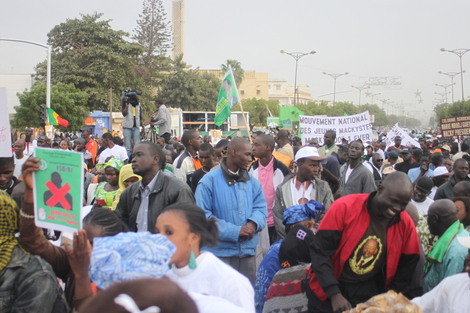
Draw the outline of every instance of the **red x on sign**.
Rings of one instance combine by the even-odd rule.
[[[50,207],[54,207],[57,203],[61,203],[64,209],[69,210],[71,209],[71,204],[67,201],[65,197],[70,190],[71,188],[69,184],[67,183],[63,186],[59,188],[55,186],[53,182],[49,180],[46,184],[52,194],[52,196],[46,201],[46,205]]]

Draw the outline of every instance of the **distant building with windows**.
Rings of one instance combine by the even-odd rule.
[[[281,106],[285,106],[294,105],[294,85],[288,84],[286,80],[273,79],[268,81],[268,88],[269,100],[278,100]],[[309,85],[297,85],[298,93],[298,103],[306,104],[313,101],[311,94]]]

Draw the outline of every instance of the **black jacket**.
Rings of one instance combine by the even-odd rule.
[[[161,171],[156,181],[155,186],[149,197],[148,224],[148,231],[155,234],[155,225],[157,218],[164,210],[168,206],[174,203],[181,202],[195,202],[193,194],[189,186],[177,178],[165,175]],[[123,221],[128,226],[131,231],[137,231],[137,225],[136,223],[137,215],[141,201],[139,188],[142,183],[138,182],[125,189],[121,195],[119,203],[116,209],[120,214]]]

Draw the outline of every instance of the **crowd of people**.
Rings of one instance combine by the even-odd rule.
[[[470,211],[469,145],[464,141],[458,146],[453,140],[417,138],[417,145],[402,147],[399,135],[388,146],[383,135],[372,142],[338,140],[334,129],[325,132],[323,147],[312,141],[302,145],[299,139],[283,129],[271,133],[255,132],[248,138],[218,139],[200,135],[197,130],[185,130],[180,140],[171,137],[167,109],[162,101],[158,101],[159,112],[152,118],[148,133],[137,136],[134,128],[139,129],[141,112],[127,105],[123,140],[109,132],[97,139],[90,128],[83,128],[79,137],[62,140],[56,148],[44,134],[15,140],[12,158],[0,158],[0,222],[2,241],[0,264],[1,312],[159,312],[236,312],[341,312],[350,310],[391,289],[409,298],[407,305],[428,312],[466,312],[470,306]],[[40,160],[31,155],[36,146],[76,151],[84,154],[83,205],[91,211],[83,219],[83,229],[58,245],[59,232],[39,228],[34,223],[33,173],[40,169]]]

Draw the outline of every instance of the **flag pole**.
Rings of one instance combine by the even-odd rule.
[[[247,135],[249,139],[250,144],[252,144],[252,139],[250,135],[250,128],[247,122],[246,115],[245,117],[245,112],[243,108],[242,100],[240,98],[240,100],[239,104],[241,109],[242,115],[245,125],[247,129]]]

